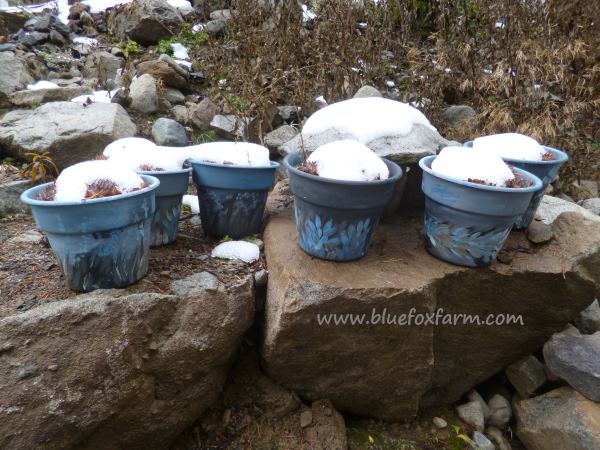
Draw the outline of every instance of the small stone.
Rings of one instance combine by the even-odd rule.
[[[472,119],[476,116],[476,111],[471,107],[467,105],[452,105],[442,112],[442,118],[447,122],[454,128],[459,128],[464,125],[464,123]]]
[[[500,263],[509,265],[512,262],[513,258],[511,254],[505,251],[500,251],[497,257],[497,259]]]
[[[590,306],[580,313],[580,315],[574,322],[575,325],[579,330],[582,334],[593,334],[600,331],[600,305],[597,299]]]
[[[300,418],[300,424],[302,428],[306,428],[312,424],[312,411],[310,410],[306,410],[301,413]]]
[[[189,110],[188,115],[194,127],[195,127],[201,131],[205,131],[209,130],[213,119],[218,114],[219,110],[218,106],[212,102],[210,98],[206,97],[199,104],[188,104]]]
[[[501,430],[492,426],[485,429],[485,434],[494,444],[498,450],[511,450],[511,446],[509,441]]]
[[[37,365],[33,364],[27,364],[26,366],[18,370],[16,376],[18,381],[19,380],[23,380],[37,375],[38,373],[38,369]]]
[[[478,431],[483,431],[485,422],[484,414],[482,406],[480,402],[476,401],[471,401],[471,402],[458,406],[456,409],[457,414],[461,420],[472,427]]]
[[[476,445],[476,446],[472,447],[477,450],[495,450],[494,444],[482,433],[478,431],[475,431],[472,436],[472,438]]]
[[[487,420],[490,414],[490,409],[485,401],[482,397],[477,391],[473,389],[467,393],[467,397],[470,402],[478,402],[481,406],[482,410],[484,414],[484,418]]]
[[[276,152],[279,147],[287,142],[293,138],[298,134],[298,130],[290,125],[284,125],[267,134],[264,139],[264,143],[266,147],[273,152]]]
[[[597,215],[600,215],[600,198],[590,198],[582,201],[580,203],[581,206],[586,209]]]
[[[364,85],[366,86],[363,86],[355,93],[354,98],[358,98],[379,97],[383,97],[383,96],[379,90],[374,87],[369,85]]]
[[[268,271],[264,269],[261,269],[254,274],[255,286],[258,287],[263,287],[267,285],[268,279]]]
[[[547,380],[543,365],[541,363],[535,356],[531,355],[509,366],[508,366],[505,372],[509,380],[522,398],[527,398],[545,384],[546,380]]]
[[[582,200],[592,198],[597,198],[599,194],[598,185],[597,181],[589,180],[581,180],[572,183],[572,187],[575,194],[578,199]]]
[[[571,386],[592,401],[600,402],[600,333],[589,335],[582,335],[577,332],[566,331],[559,333],[555,333],[543,347],[544,358],[551,372],[565,380]]]
[[[170,103],[174,105],[183,104],[185,101],[185,95],[180,91],[176,89],[172,88],[167,88],[165,93],[165,97]]]
[[[152,128],[152,135],[157,145],[163,146],[178,147],[188,146],[189,140],[185,128],[175,120],[167,118],[159,118],[154,124]]]
[[[298,119],[298,107],[294,106],[286,105],[283,106],[279,106],[278,109],[278,113],[281,119],[285,122],[292,122]]]
[[[130,88],[131,108],[143,113],[152,113],[157,111],[158,107],[158,97],[156,81],[150,74],[143,74],[131,82]]]
[[[506,398],[499,394],[495,394],[489,401],[488,403],[490,414],[488,421],[489,424],[500,429],[504,429],[510,421],[512,416],[512,409],[510,403]]]
[[[209,34],[216,35],[221,34],[224,30],[226,26],[226,21],[222,19],[218,19],[216,20],[212,20],[205,23],[203,30],[204,31]]]
[[[52,364],[47,367],[47,368],[49,371],[53,371],[53,372],[57,370],[58,369],[58,365],[54,364]]]
[[[245,131],[249,122],[248,119],[239,118],[234,115],[215,115],[210,123],[210,127],[220,136],[226,139],[233,140],[244,137]]]
[[[232,13],[231,9],[222,9],[220,10],[216,10],[211,12],[209,16],[211,20],[222,20],[227,21],[231,19],[232,17]]]
[[[532,243],[537,244],[543,244],[548,242],[554,238],[554,232],[551,226],[540,221],[533,220],[527,230],[527,237]]]
[[[447,427],[447,421],[442,418],[438,417],[434,417],[433,419],[433,423],[437,429],[443,429]]]

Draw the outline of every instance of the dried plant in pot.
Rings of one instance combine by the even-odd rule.
[[[518,142],[517,148],[511,148],[510,156],[503,154],[501,150],[498,152],[502,158],[506,163],[530,173],[541,179],[543,188],[535,193],[532,198],[526,211],[515,220],[514,228],[519,230],[528,228],[531,223],[540,204],[548,185],[556,181],[561,166],[568,161],[569,157],[565,152],[551,147],[541,145],[540,150],[542,157],[538,160],[528,159],[523,155],[518,155]],[[468,141],[463,145],[467,147],[473,147],[474,141]],[[486,139],[496,137],[494,136],[486,136]],[[512,143],[512,147],[516,145]]]
[[[151,222],[155,209],[155,192],[159,185],[158,179],[145,175],[141,175],[142,183],[134,190],[122,193],[118,193],[113,184],[102,181],[88,188],[89,195],[84,200],[54,200],[54,183],[48,183],[31,188],[22,194],[21,200],[31,207],[37,226],[47,234],[50,245],[58,260],[70,288],[76,291],[90,291],[102,288],[121,288],[139,281],[147,272]]]
[[[402,169],[396,164],[388,160],[381,159],[390,176],[384,179],[369,181],[350,181],[330,178],[318,175],[314,166],[305,163],[305,157],[302,152],[289,154],[283,161],[289,175],[290,188],[294,196],[294,206],[300,249],[311,255],[322,259],[336,261],[349,261],[359,259],[365,255],[384,208],[391,198],[398,182],[403,175]]]
[[[534,194],[542,189],[542,182],[536,176],[517,168],[511,169],[515,177],[510,187],[486,184],[480,179],[463,180],[438,173],[432,170],[432,164],[439,155],[422,158],[419,163],[423,173],[422,188],[426,198],[424,225],[424,233],[427,250],[435,257],[454,264],[473,267],[488,266],[497,256],[511,230],[516,219],[525,212]]]

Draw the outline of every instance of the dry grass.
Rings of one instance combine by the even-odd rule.
[[[323,0],[312,6],[319,18],[311,23],[303,23],[301,11],[294,1],[280,2],[274,11],[264,11],[252,0],[238,0],[236,14],[223,37],[210,39],[206,45],[195,50],[195,65],[209,75],[209,93],[228,112],[244,117],[258,118],[261,125],[253,137],[259,141],[268,130],[274,106],[286,104],[299,106],[300,120],[314,112],[314,98],[322,94],[329,103],[348,98],[363,84],[371,84],[381,89],[387,96],[404,101],[415,101],[446,138],[463,141],[482,134],[516,131],[531,135],[547,145],[565,149],[574,159],[562,172],[564,185],[579,177],[597,179],[600,160],[600,41],[597,16],[591,1],[578,0],[573,2],[502,0],[440,0],[436,2],[421,0],[390,0],[361,7],[351,0]],[[478,111],[477,117],[462,129],[451,129],[440,117],[449,104],[468,104]],[[394,81],[395,88],[386,87],[386,81]]]

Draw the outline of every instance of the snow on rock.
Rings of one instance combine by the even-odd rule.
[[[36,83],[27,85],[27,89],[30,90],[53,89],[56,88],[60,88],[60,86],[55,83],[49,81],[43,80],[41,80],[37,82]]]
[[[193,12],[194,12],[194,9],[190,2],[186,0],[167,0],[167,3],[178,10],[184,16]]]
[[[200,212],[199,202],[198,197],[197,195],[184,195],[182,200],[182,204],[188,206],[191,210],[193,214],[199,214]]]
[[[467,147],[445,147],[439,154],[430,165],[433,172],[441,176],[465,181],[474,180],[480,180],[501,187],[506,186],[507,181],[514,179],[514,174],[506,163],[496,154],[489,152],[483,152]]]
[[[96,91],[91,94],[85,94],[71,99],[71,102],[75,102],[82,103],[86,102],[89,98],[92,102],[103,103],[111,103],[112,97],[121,89],[116,89],[118,90],[110,91],[102,90]]]
[[[97,45],[98,43],[97,39],[88,37],[80,36],[76,36],[78,37],[73,38],[72,42],[76,44],[80,44],[84,45],[89,46]]]
[[[359,142],[351,140],[342,140],[323,145],[318,148],[309,156],[308,161],[316,164],[318,176],[339,180],[352,181],[366,181],[383,180],[389,178],[389,170],[385,163],[371,150],[363,144]]]
[[[544,148],[534,139],[525,135],[517,133],[503,133],[476,138],[473,143],[473,149],[494,153],[500,157],[514,160],[537,161],[541,161],[545,152]]]
[[[187,61],[190,59],[189,56],[189,52],[187,48],[183,45],[180,43],[172,43],[171,45],[173,52],[173,56],[176,60],[180,60]]]
[[[143,184],[142,178],[132,170],[109,161],[96,160],[94,161],[87,161],[76,164],[65,169],[56,180],[56,190],[54,200],[59,201],[73,201],[78,202],[84,200],[89,185],[95,181],[102,180],[109,180],[115,183],[121,192],[130,192],[141,188]]]
[[[212,257],[227,259],[236,259],[248,263],[254,262],[258,260],[260,253],[259,246],[251,242],[241,241],[229,241],[220,244],[212,250]]]
[[[405,136],[410,133],[414,125],[419,124],[435,130],[424,114],[407,104],[383,98],[369,97],[371,98],[356,98],[332,104],[319,110],[308,118],[301,133],[308,136],[320,134],[329,129],[334,129],[349,135],[354,139],[365,144],[382,137],[397,136]]]

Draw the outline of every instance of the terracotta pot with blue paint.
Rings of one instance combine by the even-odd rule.
[[[490,186],[450,178],[438,175],[431,170],[431,164],[437,156],[428,156],[420,160],[419,164],[423,172],[422,188],[426,198],[424,231],[427,250],[434,256],[448,262],[464,266],[477,267],[489,265],[497,256],[511,230],[516,219],[526,211],[534,194],[543,188],[540,178],[516,167],[513,171],[533,184],[525,188],[513,188]]]
[[[192,176],[197,188],[199,202],[202,227],[207,234],[216,237],[229,236],[236,239],[255,234],[260,232],[269,189],[273,187],[276,169],[280,166],[275,162],[271,162],[269,167],[258,167],[240,166],[205,162],[197,160],[190,160],[193,169]]]
[[[403,175],[402,169],[396,164],[388,160],[383,159],[389,170],[389,178],[378,181],[343,181],[313,175],[297,169],[304,159],[302,153],[293,153],[285,158],[284,163],[289,175],[290,188],[294,196],[295,217],[300,247],[307,253],[322,259],[337,261],[349,261],[359,259],[365,255],[384,208],[393,195],[395,187]]]
[[[557,179],[561,165],[568,161],[568,155],[563,151],[546,146],[542,146],[544,150],[552,155],[553,160],[531,161],[508,158],[502,158],[506,163],[512,166],[526,171],[540,178],[543,184],[543,188],[534,194],[528,207],[524,214],[515,219],[514,229],[527,229],[531,223],[540,204],[548,185],[554,182]],[[468,141],[463,146],[473,147],[473,141]]]
[[[160,185],[156,190],[156,208],[151,227],[150,246],[153,247],[164,245],[174,242],[176,238],[181,209],[182,199],[188,188],[189,182],[189,175],[192,169],[188,168],[183,170],[173,171],[143,171],[138,173],[145,175],[149,175],[155,177],[160,181]]]
[[[145,188],[124,194],[87,200],[80,202],[48,201],[38,200],[38,194],[49,187],[51,183],[34,187],[22,193],[21,200],[31,207],[34,218],[39,228],[46,233],[51,247],[57,258],[70,288],[76,291],[90,291],[102,288],[121,288],[132,284],[144,277],[148,269],[148,256],[151,224],[155,209],[155,192],[159,185],[158,179],[142,174],[142,179],[149,185]]]

